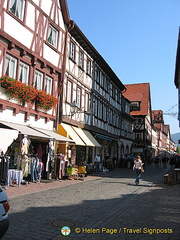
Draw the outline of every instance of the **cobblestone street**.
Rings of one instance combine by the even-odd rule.
[[[153,165],[147,167],[142,176],[139,187],[135,185],[135,172],[129,169],[116,169],[106,173],[93,176],[88,176],[85,181],[75,180],[68,180],[60,182],[56,181],[52,183],[42,183],[37,186],[32,184],[26,187],[22,186],[18,187],[24,192],[22,192],[16,187],[10,187],[7,191],[11,207],[9,212],[10,226],[8,231],[2,240],[40,240],[53,240],[64,239],[68,240],[85,239],[97,240],[106,239],[113,239],[122,240],[137,239],[180,240],[180,232],[179,228],[180,218],[179,184],[170,186],[163,183],[163,175],[170,169],[157,168]],[[60,231],[63,226],[67,226],[72,230],[69,236],[63,236]],[[41,192],[36,189],[41,187]]]

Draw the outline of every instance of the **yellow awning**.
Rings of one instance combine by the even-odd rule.
[[[76,144],[77,145],[86,146],[86,144],[84,142],[75,131],[71,126],[71,125],[66,124],[64,123],[59,124],[61,125],[66,132],[66,137],[67,137],[69,136],[72,140],[73,138],[73,140]],[[64,134],[60,132],[62,135]]]
[[[101,147],[101,146],[91,134],[89,131],[79,128],[76,127],[72,127],[78,134],[83,140],[86,144],[87,146],[96,147]]]

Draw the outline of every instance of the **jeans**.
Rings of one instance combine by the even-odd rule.
[[[136,173],[136,181],[139,185],[139,181],[141,176],[141,169],[135,169]]]
[[[99,170],[100,163],[98,162],[96,162],[96,173],[99,172],[100,168]]]

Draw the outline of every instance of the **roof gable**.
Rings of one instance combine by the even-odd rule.
[[[126,89],[126,92],[123,93],[124,97],[125,97],[131,102],[140,102],[140,110],[138,111],[131,111],[130,115],[145,115],[145,116],[149,115],[149,113],[151,109],[150,91],[150,84],[148,83],[141,83],[137,84],[129,84],[125,85]]]

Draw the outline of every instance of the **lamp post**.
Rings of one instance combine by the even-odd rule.
[[[71,115],[70,113],[71,117],[79,111],[80,111],[80,109],[78,105],[75,100],[70,104],[70,111]]]

